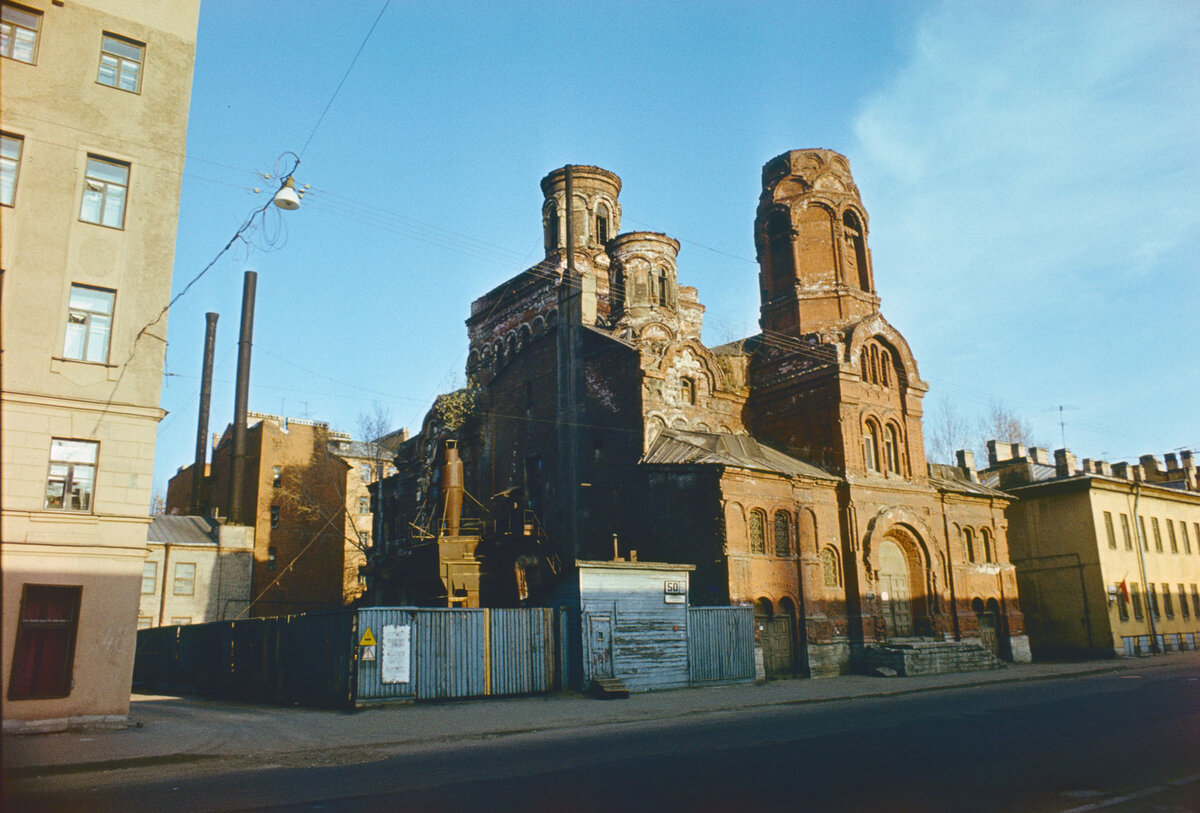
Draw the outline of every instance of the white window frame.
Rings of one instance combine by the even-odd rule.
[[[94,505],[99,442],[85,439],[51,438],[44,508],[50,510],[90,513]],[[58,505],[52,505],[51,485],[61,481],[61,492]],[[78,485],[79,507],[68,507],[69,497]]]
[[[72,284],[68,308],[68,315],[63,347],[63,358],[69,360],[105,364],[109,361],[116,291],[87,285]],[[76,292],[89,292],[109,295],[109,307],[107,312],[95,309],[76,297]],[[82,330],[82,341],[77,349],[72,349],[73,339],[79,335]]]
[[[80,221],[118,230],[124,229],[131,173],[131,163],[88,153],[79,218]],[[104,168],[123,170],[123,178],[119,179],[102,175]]]

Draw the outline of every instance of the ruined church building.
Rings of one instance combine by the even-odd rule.
[[[891,643],[979,642],[1003,659],[1028,660],[1029,653],[1006,536],[1006,494],[981,484],[973,469],[926,463],[921,402],[928,388],[904,337],[881,315],[868,244],[868,219],[845,157],[828,149],[788,151],[765,164],[754,232],[759,268],[761,333],[711,349],[700,341],[703,313],[696,288],[679,284],[678,241],[656,232],[621,232],[620,178],[592,165],[572,167],[574,255],[582,298],[583,418],[573,428],[580,482],[578,538],[571,538],[558,475],[565,453],[556,441],[559,287],[566,261],[566,169],[554,170],[541,181],[546,258],[473,302],[469,319],[468,389],[455,411],[441,400],[396,457],[399,474],[384,485],[385,534],[371,569],[379,600],[449,605],[532,603],[576,562],[636,554],[639,560],[693,564],[692,604],[753,604],[768,673],[835,674],[862,666],[866,650]],[[476,563],[473,570],[433,564],[448,541],[437,529],[443,442],[456,440],[468,494],[477,499],[474,551],[455,546],[453,556]]]

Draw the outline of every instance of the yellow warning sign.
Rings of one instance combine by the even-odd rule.
[[[377,644],[370,628],[367,628],[364,633],[360,641],[359,646],[376,646]]]

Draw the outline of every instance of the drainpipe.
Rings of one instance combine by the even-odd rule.
[[[169,561],[170,543],[164,542],[164,549],[163,573],[162,584],[162,592],[160,598],[160,608],[158,626],[163,626],[165,614],[165,604],[167,591],[169,567]]]
[[[1137,512],[1140,498],[1141,482],[1135,480],[1134,489],[1134,502],[1132,510],[1133,521],[1138,538],[1137,550],[1139,570],[1147,607],[1147,613],[1151,635],[1151,653],[1159,654],[1159,647],[1155,619],[1155,608],[1151,605],[1149,584],[1147,580],[1144,559],[1144,550],[1148,540],[1145,540],[1143,528]]]
[[[961,637],[954,581],[954,570],[951,557],[949,523],[946,511],[945,495],[941,497],[945,544],[945,560],[947,584],[950,595],[951,614],[954,640],[960,641]]]

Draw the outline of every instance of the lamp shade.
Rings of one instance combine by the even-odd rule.
[[[299,208],[300,200],[298,195],[294,187],[294,180],[289,176],[282,187],[278,191],[273,198],[273,202],[278,208],[291,211]]]

